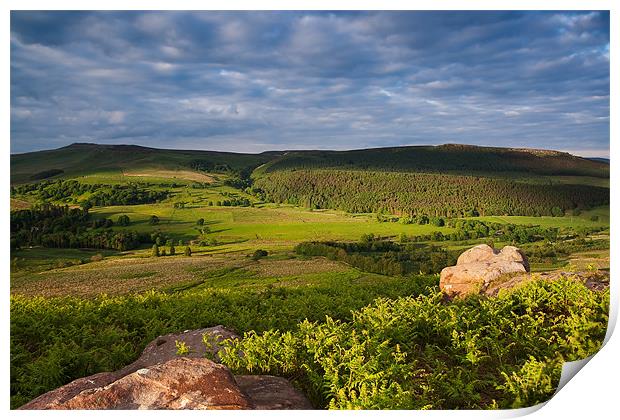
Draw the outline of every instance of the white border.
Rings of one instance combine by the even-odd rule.
[[[619,40],[618,33],[620,2],[608,0],[577,1],[537,0],[484,1],[480,0],[408,1],[384,0],[380,2],[367,0],[349,1],[332,0],[296,1],[267,0],[259,1],[235,0],[203,2],[188,0],[165,1],[159,0],[133,0],[129,1],[113,0],[94,0],[87,2],[75,0],[57,0],[53,2],[36,0],[4,0],[1,5],[0,30],[2,37],[0,48],[4,60],[2,68],[2,97],[0,119],[4,137],[1,143],[4,177],[2,238],[9,238],[8,215],[9,211],[10,147],[10,10],[79,10],[83,9],[106,10],[197,10],[202,9],[225,10],[343,10],[350,9],[373,10],[610,10],[611,20],[611,99],[611,121],[610,134],[612,139],[617,137],[618,129],[616,86],[614,75],[620,74],[617,56]],[[439,411],[429,412],[405,411],[323,412],[187,412],[46,412],[46,416],[52,418],[86,416],[90,418],[106,418],[112,415],[139,417],[206,416],[218,419],[258,417],[285,418],[292,414],[297,417],[310,419],[319,416],[345,418],[397,417],[406,418],[421,416],[427,418],[447,417],[476,419],[513,417],[534,411],[529,418],[611,418],[617,410],[616,406],[618,379],[620,372],[620,342],[616,334],[610,335],[617,320],[619,291],[616,280],[611,280],[612,307],[606,345],[583,369],[580,373],[563,388],[543,407],[513,411]],[[1,349],[2,355],[0,395],[3,411],[9,411],[9,281],[10,255],[8,241],[1,241],[4,268],[3,321],[1,325],[3,339]],[[614,220],[611,226],[611,269],[613,278],[616,272],[618,230]],[[39,412],[24,412],[10,411],[9,415],[22,418],[34,418]],[[611,193],[611,213],[616,215],[619,208],[617,197]],[[617,147],[611,141],[610,154],[612,163],[619,159]],[[618,184],[617,173],[612,166],[611,177],[612,191]]]

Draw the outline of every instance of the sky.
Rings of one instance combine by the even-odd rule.
[[[245,12],[52,12],[12,11],[11,16],[11,152],[16,153],[61,147],[72,143],[131,144],[162,148],[255,152],[294,149],[350,149],[392,146],[456,143],[506,147],[524,147],[560,150],[583,156],[609,157],[609,12]]]

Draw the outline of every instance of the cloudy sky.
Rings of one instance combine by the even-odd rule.
[[[293,12],[87,12],[11,12],[11,153],[60,147],[75,142],[142,145],[155,147],[253,152],[288,149],[345,149],[402,145],[456,143],[558,149],[585,156],[609,156],[609,14],[605,12],[393,12],[389,13]]]

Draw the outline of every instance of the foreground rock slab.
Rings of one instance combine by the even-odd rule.
[[[227,339],[240,338],[237,334],[219,324],[218,326],[194,330],[189,330],[179,333],[174,333],[161,336],[153,340],[146,346],[141,355],[135,362],[120,370],[125,374],[132,372],[138,369],[150,366],[159,363],[178,358],[176,342],[184,343],[188,349],[188,353],[184,354],[183,357],[194,358],[204,358],[207,354],[218,363],[219,359],[217,354],[221,348],[222,341]],[[206,336],[209,343],[209,348],[206,347],[203,341],[203,336]]]
[[[290,382],[284,378],[267,375],[236,375],[235,379],[241,390],[247,395],[254,405],[254,409],[266,410],[285,409],[302,409],[309,410],[313,408],[306,396],[291,386]]]
[[[79,393],[72,395],[75,386],[61,387],[46,398],[36,399],[21,408],[28,409],[175,409],[253,409],[253,404],[239,388],[228,368],[206,359],[180,358],[147,368],[140,369],[107,385],[83,389]]]
[[[304,395],[293,387],[288,379],[266,375],[244,375],[234,376],[226,366],[217,363],[217,355],[223,339],[238,338],[236,334],[220,325],[208,328],[161,336],[149,343],[135,362],[115,372],[105,372],[78,379],[68,384],[40,396],[24,405],[19,409],[266,409],[313,409],[312,405]],[[176,342],[183,342],[189,350],[187,354],[178,355]],[[208,337],[208,348],[203,341],[203,334]],[[209,355],[215,362],[204,356]]]
[[[484,293],[492,286],[506,282],[516,275],[529,273],[529,264],[525,255],[520,249],[512,246],[505,246],[501,251],[493,248],[488,245],[482,244],[469,249],[460,255],[455,266],[447,267],[442,270],[440,277],[440,288],[447,295],[451,297],[460,297],[472,294]]]

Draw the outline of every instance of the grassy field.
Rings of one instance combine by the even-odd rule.
[[[160,203],[142,205],[95,207],[89,211],[96,218],[109,218],[115,221],[122,215],[128,215],[131,221],[128,227],[113,226],[114,230],[129,229],[146,233],[161,232],[178,242],[190,243],[200,237],[213,240],[214,245],[206,246],[192,245],[193,257],[187,259],[180,255],[152,260],[150,247],[124,252],[32,248],[12,253],[11,286],[12,292],[28,294],[93,296],[99,293],[120,294],[147,290],[172,288],[204,281],[206,272],[227,269],[233,270],[230,274],[239,284],[252,283],[255,274],[249,274],[245,267],[252,264],[247,257],[258,249],[269,250],[271,262],[254,263],[254,268],[299,265],[298,261],[290,260],[292,247],[303,241],[358,241],[363,234],[372,234],[397,241],[402,233],[409,236],[430,234],[437,231],[447,234],[453,232],[454,228],[391,222],[379,222],[375,214],[353,214],[332,210],[315,210],[287,205],[266,204],[237,189],[222,184],[222,179],[215,176],[213,184],[206,188],[190,188],[191,181],[178,181],[180,186],[174,188],[157,186],[151,188],[171,190],[173,196]],[[549,217],[498,216],[472,218],[488,222],[539,225],[545,227],[573,228],[606,226],[609,222],[609,208],[600,208],[582,212],[579,216]],[[91,176],[80,178],[80,182],[104,183],[129,182],[128,177],[121,175],[116,179],[113,172],[101,172]],[[253,207],[228,207],[211,205],[232,196],[247,198],[253,203]],[[457,242],[443,241],[433,243],[449,250],[462,250],[482,242],[478,239]],[[532,269],[539,271],[565,267],[570,263],[566,258],[552,266],[548,264],[534,264]],[[339,267],[316,262],[307,267],[309,273],[316,273],[315,266],[330,267],[320,272],[327,275]],[[26,207],[28,202],[21,199],[12,199],[14,207]],[[158,178],[138,177],[141,182],[161,182]],[[161,221],[156,225],[150,225],[149,220],[154,214]],[[91,262],[92,257],[103,256],[103,261]],[[204,226],[197,226],[197,219],[204,219]],[[185,208],[175,208],[175,203],[184,203]],[[183,247],[177,246],[177,254],[183,253]],[[597,264],[600,268],[607,265],[604,261]],[[507,245],[499,242],[495,246]]]
[[[212,240],[212,246],[192,245],[193,257],[187,258],[180,256],[152,259],[150,246],[126,252],[31,248],[12,253],[11,288],[13,292],[26,294],[95,296],[100,293],[119,294],[156,289],[163,290],[200,284],[208,280],[211,272],[230,270],[225,276],[240,285],[252,285],[259,277],[261,282],[277,282],[277,277],[286,282],[303,281],[303,277],[294,277],[278,272],[276,268],[304,267],[308,275],[319,274],[328,277],[345,269],[338,264],[315,261],[310,263],[293,259],[292,248],[302,241],[358,241],[362,235],[371,233],[384,238],[398,240],[402,233],[408,236],[427,235],[437,231],[448,235],[454,228],[391,222],[379,222],[375,214],[353,214],[332,210],[314,210],[290,205],[261,203],[254,197],[223,183],[228,174],[199,174],[193,172],[168,169],[136,169],[129,172],[120,168],[95,171],[74,178],[83,183],[113,185],[139,181],[151,183],[151,189],[170,191],[172,195],[161,203],[141,205],[94,207],[89,212],[96,218],[109,218],[115,221],[122,215],[130,216],[130,226],[126,227],[113,226],[114,230],[129,229],[146,233],[161,232],[178,242],[189,243],[199,238]],[[607,226],[609,222],[609,208],[600,208],[582,212],[579,216],[549,217],[498,216],[472,218],[488,222],[534,225],[545,227],[576,228]],[[455,242],[447,241],[433,243],[449,250],[461,250],[480,243],[480,239]],[[252,207],[235,207],[217,206],[218,202],[232,197],[247,198],[252,203]],[[36,199],[31,196],[12,198],[11,203],[14,209],[25,208]],[[268,250],[271,258],[258,264],[247,257],[258,249]],[[533,269],[540,271],[568,266],[569,262],[566,258],[552,266],[546,264],[533,265]],[[200,188],[191,187],[198,175],[210,185]],[[152,226],[149,222],[152,215],[159,217],[159,223]],[[197,226],[198,219],[204,219],[204,226]],[[608,266],[608,262],[599,261],[597,266]],[[75,198],[79,201],[87,198],[87,194]],[[103,261],[90,261],[100,255]],[[178,246],[177,254],[183,253],[183,247]],[[173,181],[177,187],[168,186]]]
[[[354,215],[333,211],[311,211],[290,206],[265,205],[260,207],[206,207],[191,209],[174,209],[168,203],[154,205],[95,208],[94,214],[115,219],[119,214],[128,214],[132,220],[130,228],[147,232],[160,229],[176,239],[193,240],[198,233],[195,219],[202,217],[219,244],[212,246],[192,246],[193,257],[183,257],[184,246],[176,246],[176,256],[152,258],[150,247],[123,252],[87,250],[30,248],[12,252],[11,292],[29,295],[60,296],[71,295],[88,297],[104,293],[114,295],[151,290],[182,290],[206,284],[213,286],[224,280],[228,281],[227,286],[252,287],[257,284],[311,284],[322,278],[329,280],[334,273],[347,273],[354,276],[362,276],[359,271],[342,264],[321,259],[305,260],[297,258],[291,251],[297,243],[308,240],[358,240],[363,233],[373,233],[396,239],[403,231],[408,235],[427,234],[437,230],[447,233],[454,229],[427,225],[405,225],[398,223],[380,223],[371,215]],[[532,270],[537,272],[558,269],[607,269],[609,265],[609,249],[573,254],[554,263],[532,263]],[[521,217],[479,218],[489,221],[507,223],[540,224],[546,226],[595,226],[585,215],[577,217],[551,218],[525,218]],[[427,242],[449,250],[463,250],[480,243],[483,239],[472,239],[463,241],[449,241]],[[257,262],[249,258],[256,248],[269,250],[269,258]],[[160,224],[154,226],[147,224],[151,213],[161,217]],[[509,244],[497,241],[494,245],[498,248]],[[596,237],[608,237],[608,233],[602,232]],[[606,210],[598,209],[597,214],[604,214]]]
[[[244,247],[255,246],[259,247],[270,246],[277,248],[307,240],[357,240],[365,233],[373,233],[383,236],[396,237],[402,233],[409,235],[429,234],[434,231],[451,232],[452,228],[427,225],[405,225],[398,223],[379,223],[374,215],[366,214],[349,214],[342,212],[325,210],[317,211],[283,205],[279,206],[267,204],[256,207],[214,207],[194,206],[176,210],[171,203],[160,203],[153,205],[117,206],[95,208],[91,210],[93,214],[115,220],[122,214],[129,215],[131,222],[130,228],[140,231],[148,232],[159,229],[177,239],[188,240],[195,238],[198,233],[196,223],[198,219],[203,218],[213,237],[224,243],[245,243]],[[160,223],[155,226],[147,224],[151,214],[160,217]]]

